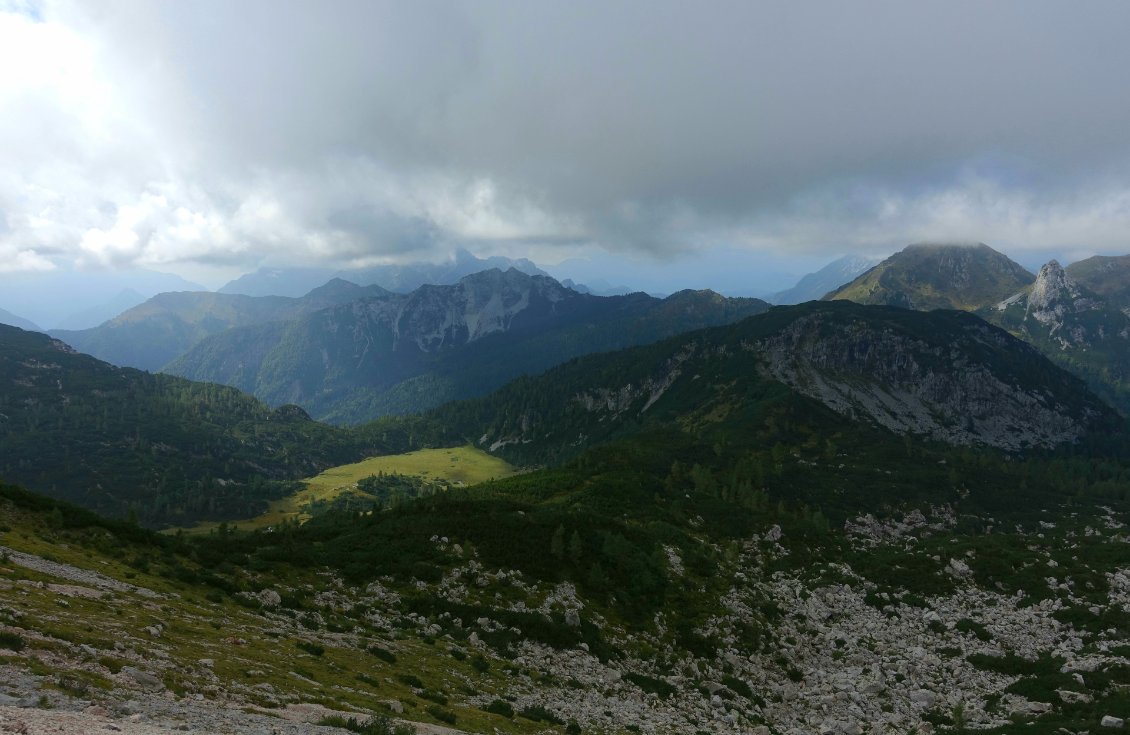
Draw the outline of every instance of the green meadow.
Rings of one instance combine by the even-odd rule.
[[[517,469],[505,461],[470,445],[456,447],[418,450],[401,454],[372,457],[359,462],[330,468],[314,477],[301,481],[302,488],[290,496],[271,502],[267,512],[250,519],[230,523],[226,525],[247,529],[263,528],[294,519],[302,523],[311,517],[310,509],[313,504],[331,501],[346,495],[364,496],[356,487],[362,479],[376,475],[398,475],[419,478],[427,482],[450,487],[468,487],[488,480],[505,478],[518,473]],[[209,532],[221,524],[208,521],[188,530],[193,533]]]

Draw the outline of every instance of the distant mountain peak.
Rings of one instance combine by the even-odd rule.
[[[1125,313],[1130,314],[1130,254],[1119,256],[1094,256],[1071,264],[1065,268],[1073,279],[1086,288],[1104,298],[1113,306],[1117,307]]]
[[[866,304],[890,305],[918,310],[947,309],[972,310],[996,304],[1030,285],[1034,279],[1032,274],[1003,254],[982,243],[918,243],[904,248],[848,284],[827,295],[826,300],[844,299]]]
[[[820,299],[830,292],[850,282],[879,263],[881,259],[872,257],[849,254],[835,260],[816,271],[803,276],[792,288],[772,294],[768,300],[773,304],[787,305]]]
[[[962,248],[967,249],[976,249],[997,252],[983,242],[977,241],[922,241],[910,244],[904,249],[909,250],[935,250],[958,249]]]
[[[29,320],[0,308],[0,324],[17,327],[26,331],[43,331],[39,326]]]
[[[283,296],[296,297],[306,294],[335,276],[364,287],[376,285],[395,293],[408,293],[423,285],[452,285],[467,275],[492,268],[508,269],[512,267],[531,275],[548,275],[528,259],[512,259],[502,256],[481,258],[464,248],[458,248],[443,260],[436,262],[415,262],[336,270],[321,268],[288,268],[264,267],[235,279],[219,289],[220,293],[260,296]]]
[[[334,277],[322,285],[310,291],[302,298],[312,300],[330,298],[339,303],[343,298],[356,299],[381,296],[392,293],[377,285],[363,286],[339,277]]]

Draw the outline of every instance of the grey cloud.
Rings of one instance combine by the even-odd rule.
[[[1130,68],[1130,5],[1119,2],[858,2],[529,2],[219,1],[139,3],[111,0],[95,5],[49,5],[54,18],[99,41],[100,60],[124,106],[107,148],[80,154],[86,171],[114,170],[114,212],[163,176],[198,190],[189,208],[223,223],[241,258],[252,258],[306,241],[308,256],[340,258],[432,249],[458,242],[598,244],[604,248],[674,253],[717,244],[837,250],[852,242],[888,243],[959,234],[1000,245],[1071,246],[1069,227],[1110,247],[1130,220],[1122,198],[1130,188],[1130,96],[1122,93],[1124,69]],[[90,142],[37,103],[52,138]],[[109,227],[117,215],[87,215],[76,228]],[[248,202],[263,200],[284,213],[250,217]],[[136,131],[141,149],[130,157],[126,131]],[[20,161],[50,152],[24,151]]]

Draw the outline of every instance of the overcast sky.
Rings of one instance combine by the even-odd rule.
[[[1077,255],[1130,252],[1130,42],[1130,2],[804,2],[530,1],[499,2],[211,0],[46,2],[0,0],[0,269],[9,273],[48,268],[154,268],[214,285],[260,264],[346,263],[435,257],[458,246],[549,263],[602,253],[684,262],[690,253],[762,252],[807,263],[848,252],[885,253],[919,240],[979,240],[1005,251]]]

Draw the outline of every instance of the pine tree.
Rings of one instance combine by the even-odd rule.
[[[569,557],[573,564],[579,564],[583,554],[583,543],[578,531],[574,530],[569,540],[568,547],[568,551]]]
[[[559,525],[554,532],[551,539],[550,552],[553,557],[558,560],[563,560],[565,553],[565,530],[563,525]]]

